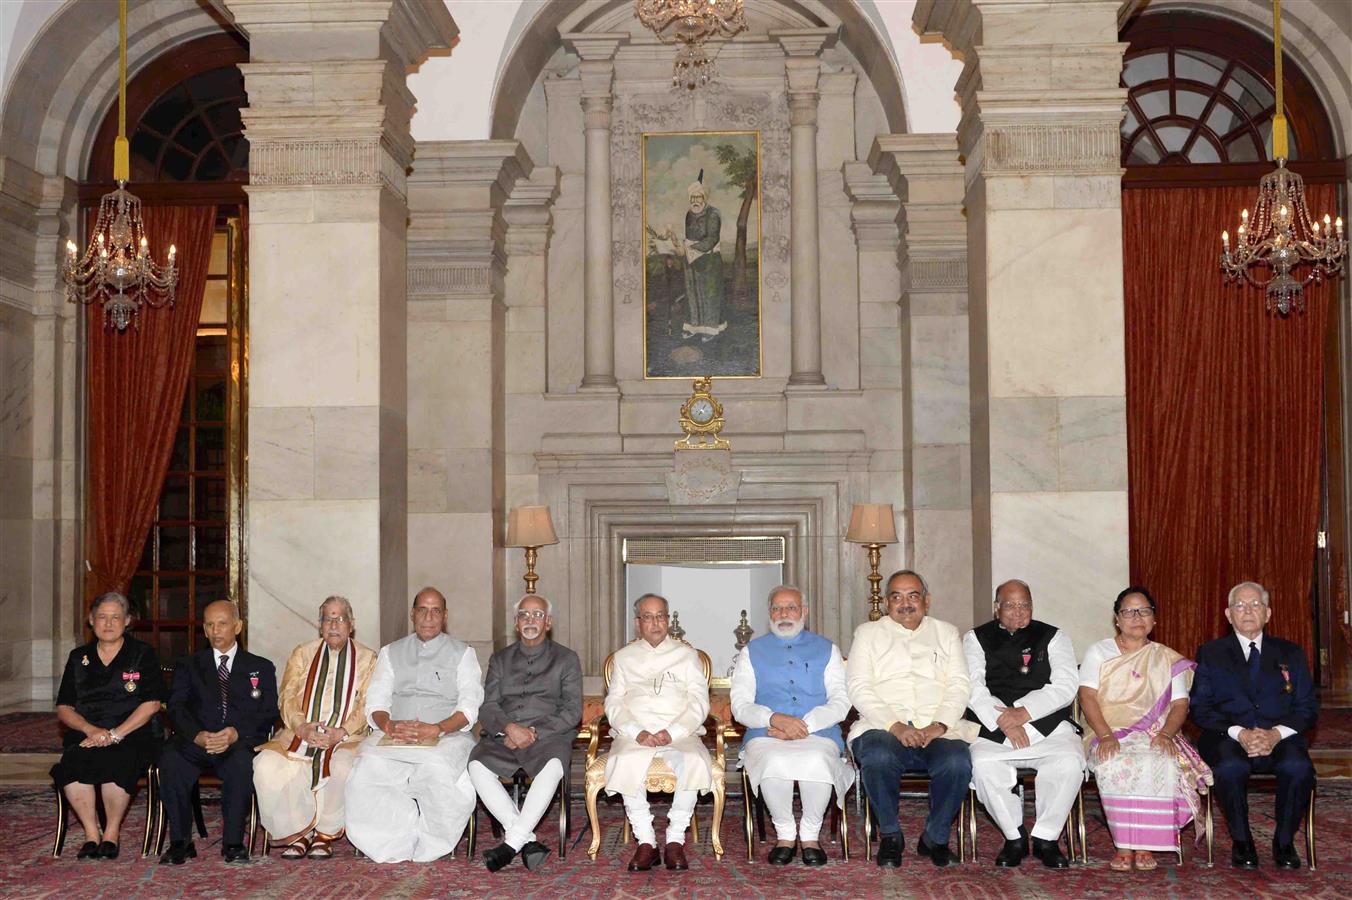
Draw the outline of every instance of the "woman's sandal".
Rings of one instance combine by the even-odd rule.
[[[312,848],[309,839],[305,837],[301,837],[296,840],[283,849],[280,855],[282,859],[291,860],[297,860],[305,858]]]
[[[1150,871],[1157,869],[1157,863],[1151,851],[1137,851],[1134,858],[1135,866],[1138,871]]]
[[[333,856],[330,841],[320,838],[316,838],[312,844],[308,852],[309,859],[328,859]]]
[[[1111,870],[1121,872],[1131,871],[1133,860],[1133,852],[1129,850],[1119,850],[1109,864]]]

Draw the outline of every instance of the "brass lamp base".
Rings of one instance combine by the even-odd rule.
[[[880,588],[882,577],[878,570],[881,560],[881,548],[885,545],[877,543],[871,543],[867,545],[870,570],[868,577],[870,584],[870,603],[871,607],[868,617],[870,621],[879,621],[882,617],[882,596]]]

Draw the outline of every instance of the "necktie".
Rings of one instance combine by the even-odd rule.
[[[222,655],[220,659],[220,663],[217,670],[220,696],[220,701],[221,713],[224,718],[227,709],[228,691],[230,671],[228,667],[228,656]]]
[[[1256,687],[1258,682],[1260,667],[1260,651],[1256,643],[1251,641],[1249,644],[1248,669],[1249,677],[1252,685]]]

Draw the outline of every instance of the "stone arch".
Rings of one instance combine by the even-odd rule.
[[[495,75],[491,105],[490,134],[493,139],[512,139],[529,92],[550,59],[562,45],[559,33],[561,25],[570,30],[628,30],[626,18],[638,32],[644,30],[633,18],[632,0],[575,0],[571,3],[561,1],[540,6],[522,3],[512,24]],[[873,85],[892,134],[910,131],[901,73],[876,7],[876,0],[853,0],[831,3],[813,0],[747,0],[748,17],[776,23],[772,27],[839,27],[841,42],[861,66],[863,76]]]
[[[0,155],[44,175],[60,175],[77,181],[83,176],[88,153],[99,125],[117,97],[118,24],[116,15],[92,15],[89,6],[70,0],[47,23],[15,68],[0,110]],[[185,4],[177,0],[148,0],[132,6],[128,14],[129,80],[156,57],[181,44],[200,37],[225,33],[231,29],[197,3]],[[71,47],[84,48],[72,54]]]

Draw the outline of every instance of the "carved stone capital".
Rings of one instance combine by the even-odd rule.
[[[793,29],[773,29],[768,32],[769,37],[779,43],[786,55],[792,58],[809,57],[815,58],[824,49],[835,42],[838,35],[838,28],[825,27],[821,28]]]
[[[560,36],[565,44],[585,62],[609,62],[613,60],[620,45],[628,43],[631,36],[625,32],[567,32],[561,31]]]
[[[530,179],[517,181],[503,209],[503,216],[507,226],[505,250],[508,254],[541,255],[546,251],[552,223],[552,205],[558,194],[559,174],[557,167],[543,167],[535,170]]]
[[[963,255],[917,256],[913,250],[907,254],[903,280],[907,293],[964,293],[968,291],[968,280],[967,261],[964,248]]]
[[[249,38],[252,60],[373,58],[381,44],[391,47],[401,70],[421,63],[432,49],[452,49],[458,42],[459,29],[445,4],[411,0],[308,0],[302,3],[273,0],[226,0],[225,5],[234,25]]]
[[[353,138],[338,140],[252,140],[250,148],[250,188],[320,186],[384,186],[404,198],[407,190],[404,164],[394,158],[390,148],[377,138]]]
[[[584,94],[581,99],[581,103],[584,115],[584,127],[588,130],[610,130],[612,123],[613,99],[609,94],[602,96],[591,96]]]
[[[900,202],[885,176],[873,174],[866,163],[848,162],[843,165],[843,176],[847,194],[853,202],[851,208],[851,223],[860,251],[883,251],[894,252],[898,245],[900,237],[897,221],[900,210]]]
[[[981,165],[983,173],[989,175],[1047,175],[1070,174],[1093,175],[1120,175],[1120,128],[1114,121],[1101,122],[1050,122],[1030,124],[1003,124],[983,123]]]
[[[437,262],[417,262],[410,256],[407,278],[407,290],[410,297],[424,298],[434,296],[480,296],[491,291],[492,283],[492,266],[489,261]]]

